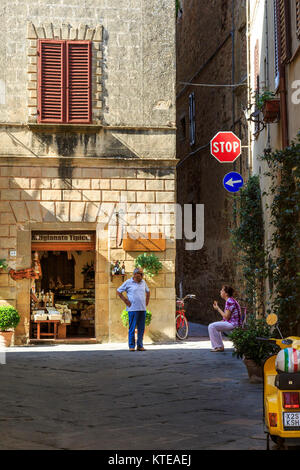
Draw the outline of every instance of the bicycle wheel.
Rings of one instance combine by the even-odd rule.
[[[177,335],[178,339],[183,340],[187,338],[188,334],[188,324],[187,320],[185,316],[181,314],[178,314],[176,317],[176,337]]]

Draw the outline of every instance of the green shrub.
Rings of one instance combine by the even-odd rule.
[[[245,328],[238,327],[228,334],[228,335],[234,346],[233,356],[240,358],[252,359],[257,365],[261,365],[262,361],[271,355],[278,351],[278,347],[270,342],[257,340],[256,337],[270,338],[271,336],[272,327],[266,324],[265,319],[258,319],[253,315],[247,319],[247,323]]]
[[[243,296],[251,313],[264,312],[265,306],[264,290],[266,274],[266,253],[264,245],[264,229],[262,200],[259,179],[257,175],[250,176],[244,187],[235,198],[236,203],[234,207],[233,216],[237,222],[235,227],[230,230],[231,234],[231,240],[236,256],[242,277],[243,285]]]
[[[7,269],[8,267],[8,266],[5,259],[0,259],[0,269]]]
[[[138,256],[135,261],[135,266],[143,269],[145,274],[149,277],[152,277],[156,275],[160,272],[162,268],[162,264],[159,260],[157,256],[153,254],[148,254],[148,255],[145,253]]]
[[[5,331],[11,328],[15,328],[18,324],[20,320],[20,317],[16,309],[10,306],[0,306],[0,331]]]
[[[128,327],[129,325],[129,320],[128,311],[125,309],[124,309],[121,314],[121,319],[124,327]],[[146,316],[145,325],[147,326],[151,323],[152,317],[152,313],[148,310],[146,310]]]
[[[300,323],[300,278],[298,274],[300,269],[300,246],[299,242],[300,236],[300,132],[297,139],[284,149],[273,151],[266,149],[261,159],[267,163],[270,170],[264,174],[272,180],[268,188],[268,196],[273,200],[269,206],[271,230],[270,251],[272,255],[272,261],[270,268],[273,284],[271,311],[278,315],[281,329],[283,336],[297,335],[297,330]]]

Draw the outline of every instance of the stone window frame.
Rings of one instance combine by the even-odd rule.
[[[27,85],[28,99],[27,103],[28,117],[28,123],[34,124],[38,124],[38,117],[37,113],[38,105],[38,39],[78,41],[82,40],[91,41],[92,49],[92,76],[91,80],[92,92],[92,124],[100,124],[104,115],[102,113],[103,107],[102,61],[103,57],[103,26],[99,24],[93,27],[83,24],[77,26],[73,26],[69,24],[63,24],[58,26],[51,23],[47,23],[37,26],[31,22],[27,22],[27,40],[28,44],[27,53]],[[72,124],[62,123],[54,123],[58,125],[70,126]]]

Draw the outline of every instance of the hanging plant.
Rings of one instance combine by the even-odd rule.
[[[138,256],[135,261],[135,267],[139,267],[143,269],[146,276],[147,276],[151,278],[158,274],[162,269],[162,264],[157,256],[153,254],[147,254],[145,253]]]
[[[124,309],[121,314],[121,317],[122,323],[124,327],[128,327],[129,325],[129,320],[128,311],[125,309]],[[145,324],[146,326],[150,325],[152,318],[152,313],[148,310],[146,310],[146,315]]]
[[[267,101],[274,100],[276,97],[275,93],[268,90],[265,90],[264,92],[256,96],[256,104],[258,109],[262,110],[264,106]]]

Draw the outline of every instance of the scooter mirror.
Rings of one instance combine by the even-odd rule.
[[[266,317],[266,321],[268,325],[272,326],[276,324],[278,320],[278,318],[276,314],[270,314]]]

